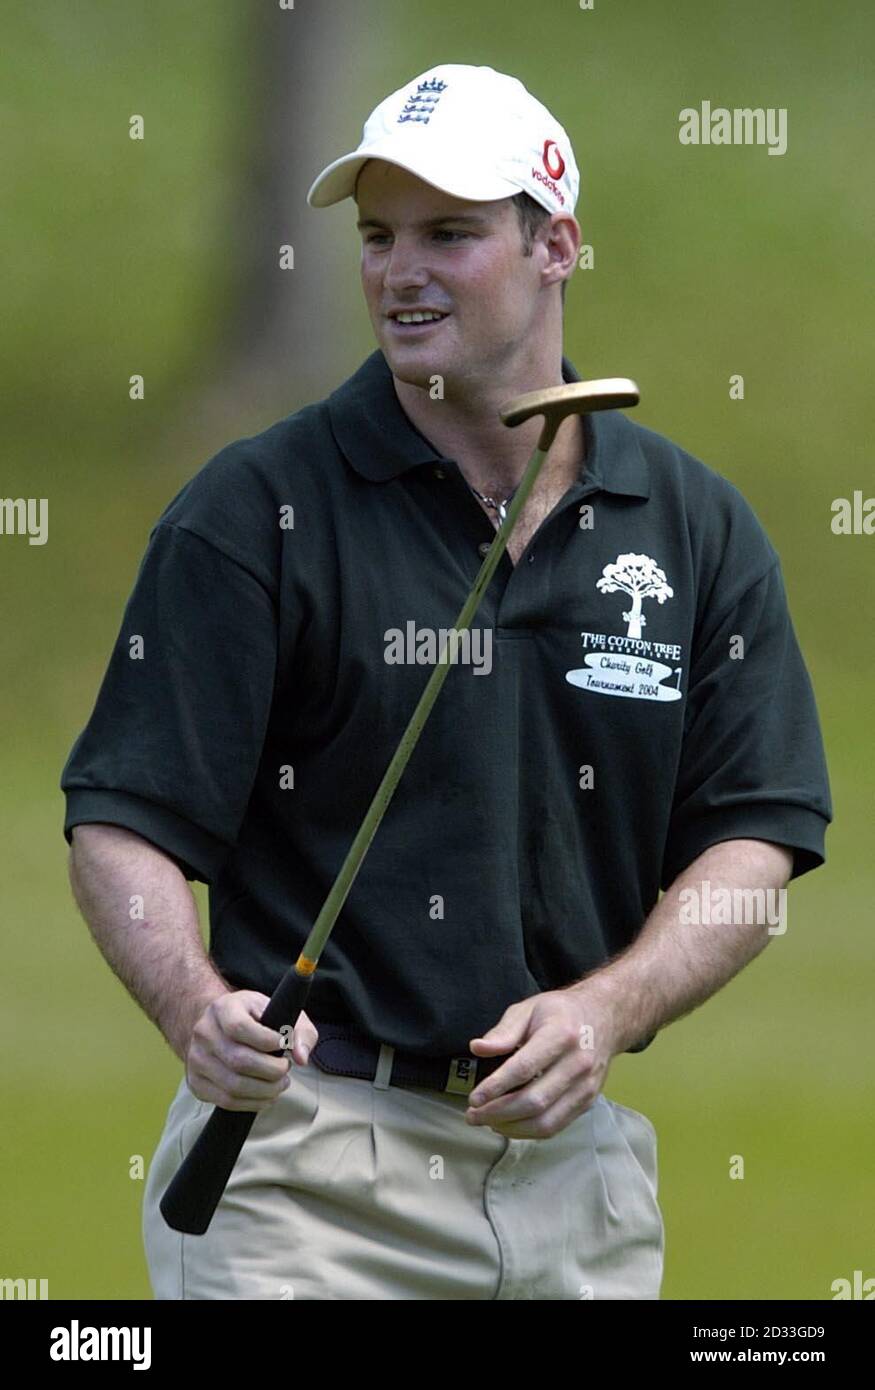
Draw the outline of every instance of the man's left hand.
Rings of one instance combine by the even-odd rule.
[[[542,992],[510,1006],[496,1025],[480,1038],[471,1039],[471,1055],[487,1057],[514,1051],[507,1061],[477,1085],[469,1097],[471,1107],[465,1114],[466,1123],[486,1125],[508,1138],[546,1138],[558,1133],[592,1105],[602,1088],[615,1050],[611,1021],[611,1010],[603,998],[580,987],[573,991],[565,990]]]

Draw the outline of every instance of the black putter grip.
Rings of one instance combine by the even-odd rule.
[[[254,1111],[228,1111],[217,1106],[174,1176],[160,1202],[160,1210],[169,1227],[186,1234],[203,1235],[208,1228],[243,1145],[258,1113]],[[313,976],[301,975],[293,966],[282,979],[260,1019],[263,1024],[278,1031],[285,1025],[294,1026],[305,1004]]]

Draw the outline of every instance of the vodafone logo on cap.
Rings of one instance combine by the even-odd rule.
[[[546,172],[554,179],[560,179],[565,171],[565,162],[554,140],[547,139],[544,145],[542,159]],[[551,147],[555,152],[555,156],[551,156]]]
[[[549,177],[545,177],[541,170],[535,167],[531,169],[532,178],[543,184],[554,195],[561,207],[565,206],[565,197],[555,180],[560,179],[565,172],[566,165],[555,141],[551,139],[547,139],[544,144],[542,155],[542,163]]]

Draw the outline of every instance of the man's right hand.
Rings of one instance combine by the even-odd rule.
[[[250,989],[219,994],[202,1012],[193,1028],[186,1056],[186,1077],[188,1086],[195,1098],[232,1111],[261,1111],[273,1104],[291,1083],[289,1073],[293,1062],[305,1066],[310,1051],[318,1040],[318,1030],[303,1011],[294,1025],[294,1045],[289,1056],[271,1056],[285,1046],[281,1033],[264,1026],[258,1021],[270,1001],[268,996]]]

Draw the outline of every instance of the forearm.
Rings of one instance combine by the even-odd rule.
[[[777,889],[785,887],[792,870],[792,852],[783,847],[759,840],[732,840],[715,845],[693,862],[675,881],[653,909],[634,943],[618,956],[569,988],[604,1000],[615,1031],[612,1051],[621,1052],[692,1010],[714,994],[764,948],[770,938],[769,921],[734,921],[724,925],[689,920],[690,889],[701,898],[704,883],[709,883],[711,895],[717,889]]]
[[[231,989],[209,962],[200,934],[197,906],[185,877],[169,857],[132,832],[110,825],[83,825],[74,828],[69,868],[71,885],[78,906],[98,946],[111,968],[162,1033],[179,1058],[184,1062],[192,1027],[211,1000]],[[142,916],[131,908],[142,899]]]

